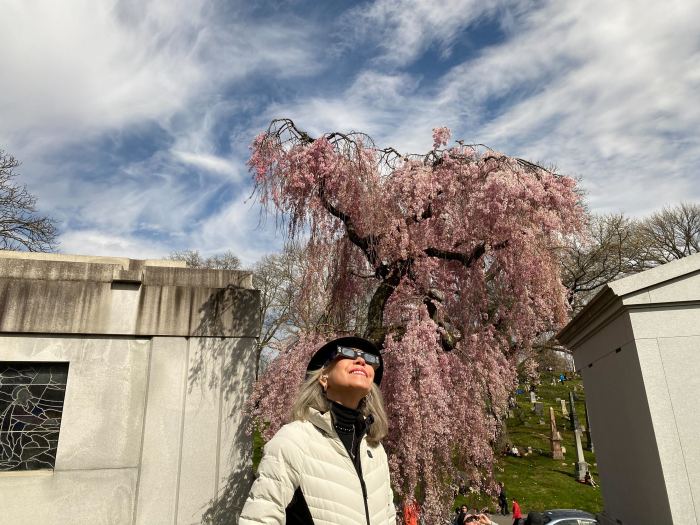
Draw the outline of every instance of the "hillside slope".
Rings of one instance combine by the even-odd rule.
[[[525,457],[502,456],[498,462],[496,479],[505,483],[508,498],[516,498],[524,511],[560,508],[576,508],[595,513],[601,511],[603,506],[601,489],[578,483],[575,477],[576,449],[574,433],[571,429],[569,419],[562,416],[561,404],[556,399],[566,399],[568,408],[569,391],[575,388],[576,398],[575,404],[581,425],[586,426],[584,405],[585,395],[580,379],[569,380],[564,383],[550,384],[554,374],[543,374],[542,383],[537,389],[537,397],[544,405],[543,417],[536,415],[532,408],[529,393],[524,386],[518,387],[524,392],[516,396],[517,405],[513,411],[513,417],[507,420],[508,441],[516,446],[523,453],[529,445],[534,453]],[[566,451],[564,460],[556,461],[551,458],[550,447],[549,407],[554,407],[557,426],[562,436],[562,444]],[[465,503],[471,506],[485,505],[488,500],[474,494],[468,497],[460,496],[455,500],[455,506]],[[583,450],[594,480],[600,485],[594,452]],[[585,449],[587,441],[584,433],[582,443]]]

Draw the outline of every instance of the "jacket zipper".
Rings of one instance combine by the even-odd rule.
[[[362,471],[361,460],[360,460],[360,472],[356,469],[352,458],[345,448],[345,447],[337,436],[333,438],[345,453],[346,456],[349,460],[353,469],[357,475],[360,482],[362,492],[365,511],[367,525],[371,525],[369,512],[368,505],[368,495],[365,482],[362,474],[360,473]],[[361,442],[358,448],[358,455],[360,454]]]
[[[366,488],[366,485],[362,476],[358,476],[360,479],[361,486],[363,494],[364,504],[366,516],[367,525],[371,525],[370,523],[370,519],[368,507],[368,496]]]

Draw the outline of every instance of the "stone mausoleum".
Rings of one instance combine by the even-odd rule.
[[[698,525],[700,521],[700,372],[700,253],[608,284],[595,297],[559,334],[559,340],[573,350],[576,365],[582,374],[604,500],[603,525]]]
[[[205,512],[211,523],[235,523],[251,480],[250,444],[242,409],[253,380],[255,365],[255,344],[260,322],[259,295],[248,272],[187,269],[179,262],[0,251],[0,522],[15,525],[85,524],[140,525],[201,523]]]

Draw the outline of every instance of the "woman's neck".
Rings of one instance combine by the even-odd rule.
[[[329,388],[326,394],[328,399],[345,407],[353,410],[357,410],[359,404],[363,397],[364,396],[350,395],[345,392],[331,392]]]

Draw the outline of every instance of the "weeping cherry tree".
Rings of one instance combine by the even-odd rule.
[[[449,510],[452,494],[449,486],[458,473],[466,474],[472,487],[493,491],[494,442],[498,436],[508,396],[516,382],[515,366],[527,356],[534,338],[561,325],[567,318],[566,292],[560,280],[559,254],[562,241],[582,231],[585,215],[574,180],[520,159],[510,157],[480,145],[467,145],[459,141],[449,146],[450,132],[446,127],[433,130],[433,149],[422,155],[403,155],[393,148],[379,148],[363,133],[329,133],[313,138],[287,119],[276,120],[253,141],[250,162],[260,200],[287,219],[289,239],[309,238],[305,248],[309,261],[298,303],[324,307],[315,329],[304,332],[269,367],[254,389],[252,415],[264,423],[268,438],[284,423],[310,354],[324,341],[345,331],[360,331],[383,348],[385,371],[382,388],[390,416],[390,434],[386,441],[395,492],[402,501],[418,500],[428,523],[438,523]]]

